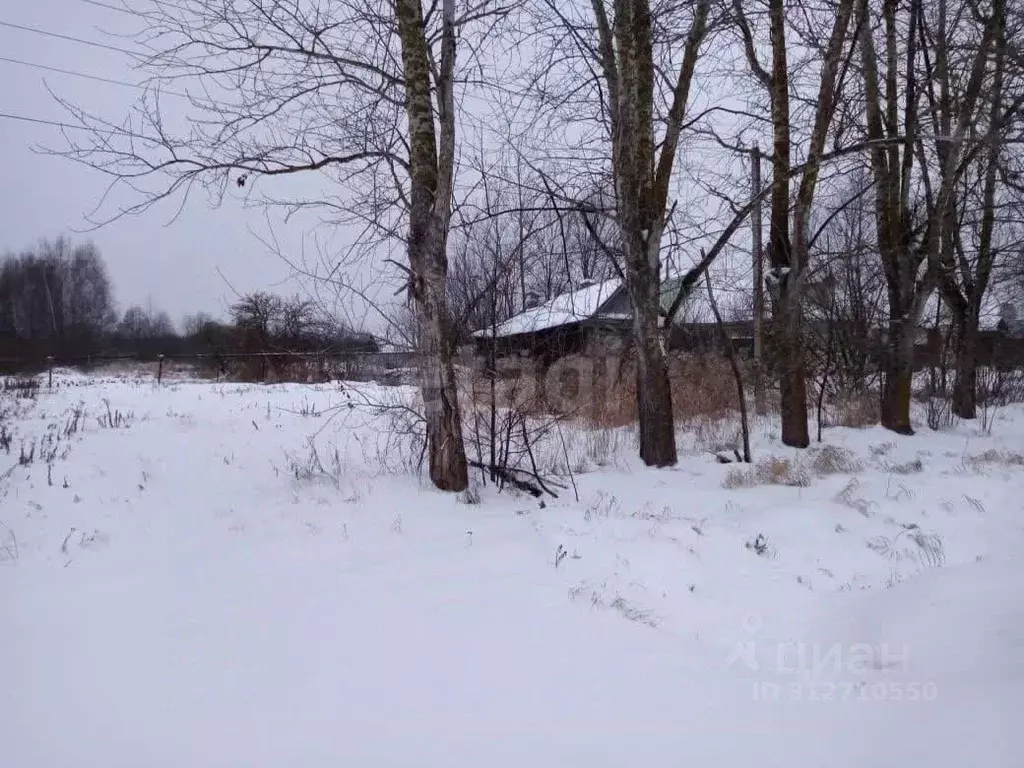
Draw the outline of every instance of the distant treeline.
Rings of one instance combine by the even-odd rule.
[[[178,356],[276,352],[321,352],[329,354],[378,351],[373,337],[355,332],[321,314],[313,302],[297,297],[284,297],[261,291],[242,296],[232,305],[230,321],[219,321],[204,312],[185,317],[177,328],[166,312],[135,305],[118,314],[108,273],[98,249],[93,244],[75,245],[63,238],[43,242],[35,249],[5,256],[0,264],[0,359],[40,362],[50,356],[60,360],[76,360],[96,356],[135,356],[154,359],[158,354]]]

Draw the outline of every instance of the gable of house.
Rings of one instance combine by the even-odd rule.
[[[594,283],[555,297],[537,306],[529,308],[492,328],[486,328],[475,331],[473,335],[478,338],[505,337],[538,332],[600,318],[616,320],[628,319],[630,314],[622,314],[611,306],[615,298],[625,294],[619,279],[614,279]]]

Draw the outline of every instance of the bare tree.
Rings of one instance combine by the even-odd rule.
[[[187,337],[198,336],[207,325],[215,322],[214,317],[208,313],[200,311],[196,313],[187,315],[182,318],[180,325],[182,335]]]
[[[315,302],[297,295],[282,300],[274,331],[279,340],[286,348],[294,350],[307,346],[317,326],[317,308]]]
[[[397,0],[383,4],[360,0],[310,4],[296,0],[246,1],[184,0],[180,3],[125,7],[144,25],[135,42],[146,54],[138,64],[152,74],[151,87],[126,122],[99,118],[63,101],[84,132],[68,132],[62,155],[106,172],[130,200],[99,221],[145,210],[161,200],[180,199],[196,188],[206,189],[216,202],[237,189],[251,202],[283,205],[288,213],[309,210],[360,233],[366,255],[391,240],[404,243],[409,264],[403,267],[418,328],[430,477],[440,490],[462,490],[468,482],[453,364],[445,283],[447,243],[455,178],[455,138],[456,40],[462,38],[471,52],[475,49],[474,28],[486,32],[506,10],[498,4],[441,0],[424,12],[420,0]],[[327,185],[309,196],[270,182],[274,177],[316,173]],[[187,101],[165,109],[161,89],[172,83],[185,91]]]
[[[922,47],[923,84],[928,125],[935,137],[933,142],[918,141],[917,148],[924,174],[925,193],[930,205],[943,204],[933,237],[937,244],[930,253],[938,289],[952,316],[954,353],[957,361],[952,410],[958,417],[970,419],[976,416],[977,382],[977,346],[981,311],[990,285],[1000,245],[1006,240],[997,234],[996,221],[1000,185],[999,171],[1005,151],[1004,141],[1024,101],[1011,89],[1021,81],[1010,68],[1011,88],[1007,87],[1006,13],[1002,3],[993,3],[990,19],[979,18],[969,3],[958,3],[951,8],[949,0],[936,0],[936,4],[920,13],[921,37],[931,45]],[[945,137],[950,135],[959,113],[977,97],[964,89],[979,86],[979,80],[970,76],[971,59],[960,53],[967,44],[977,44],[988,26],[992,26],[992,55],[976,114],[969,127],[970,135],[987,134],[985,144],[967,149],[960,158],[950,157]],[[934,199],[938,190],[930,172],[933,165],[939,179],[949,174],[957,175],[948,202]],[[961,168],[949,168],[956,161]]]
[[[151,340],[175,335],[174,327],[167,312],[149,310],[138,305],[133,305],[126,310],[117,328],[117,333],[124,338],[132,340]]]
[[[750,445],[750,435],[747,404],[743,377],[736,351],[731,338],[725,328],[720,310],[716,300],[709,273],[705,273],[705,280],[709,304],[712,313],[719,338],[729,363],[737,390],[737,401],[741,419],[742,461],[749,464],[752,460]]]
[[[49,354],[64,355],[82,355],[92,353],[101,338],[115,323],[112,289],[100,252],[90,243],[75,245],[63,237],[52,241],[42,241],[36,248],[5,258],[0,266],[0,338],[4,338],[6,354],[34,356]]]
[[[953,209],[955,188],[962,175],[968,129],[976,118],[982,86],[1005,6],[1004,0],[993,0],[991,13],[982,23],[983,31],[966,71],[965,97],[955,119],[936,137],[941,148],[936,161],[935,182],[912,202],[912,193],[917,181],[915,158],[921,147],[920,85],[918,81],[923,0],[913,0],[905,6],[894,0],[882,0],[880,10],[873,7],[871,0],[858,0],[857,11],[864,94],[866,135],[870,143],[869,160],[875,188],[875,218],[878,246],[886,276],[889,305],[889,322],[882,399],[882,425],[899,433],[911,434],[910,407],[915,336],[924,306],[936,284],[944,225]],[[877,53],[875,21],[880,16],[883,57]]]
[[[645,0],[592,0],[589,16],[581,9],[547,0],[547,21],[553,22],[552,43],[540,66],[565,73],[565,88],[558,97],[551,94],[550,72],[539,73],[531,85],[543,104],[555,104],[571,121],[570,112],[587,109],[596,129],[594,144],[600,144],[598,155],[590,158],[609,168],[614,188],[614,215],[618,240],[624,259],[623,270],[632,308],[633,351],[637,361],[637,394],[641,459],[649,466],[667,466],[677,463],[672,409],[672,399],[663,336],[662,288],[662,246],[670,211],[670,190],[698,58],[709,29],[710,0],[678,4],[653,4]]]
[[[833,204],[824,199],[818,209],[819,236],[814,237],[803,288],[810,367],[819,378],[819,398],[824,399],[826,393],[837,399],[862,394],[869,383],[880,329],[885,318],[885,279],[877,257],[869,196],[871,185],[866,173],[859,170],[839,181],[839,201]]]
[[[410,291],[417,311],[419,350],[423,354],[421,388],[424,399],[430,477],[441,490],[460,491],[469,485],[455,372],[452,360],[453,348],[446,294],[447,246],[455,172],[455,118],[454,79],[456,48],[455,0],[441,0],[441,60],[432,78],[429,41],[420,0],[396,0],[396,14],[401,42],[409,139],[409,171],[410,180],[408,253],[410,265]],[[439,132],[434,119],[436,109]]]
[[[750,70],[770,97],[773,134],[771,206],[769,240],[770,275],[774,288],[776,319],[773,328],[781,386],[782,440],[787,445],[806,448],[809,443],[804,352],[802,343],[800,286],[809,257],[810,218],[829,132],[836,110],[845,68],[844,57],[850,35],[853,0],[840,0],[821,15],[835,17],[819,63],[820,75],[804,163],[795,201],[791,199],[789,179],[794,174],[791,159],[792,133],[790,107],[790,76],[786,35],[786,4],[781,0],[768,0],[769,36],[772,55],[770,68],[759,62],[755,36],[741,0],[733,0],[734,11]]]
[[[275,329],[280,325],[283,302],[279,296],[261,291],[241,296],[231,308],[232,319],[240,338],[242,349],[247,352],[271,352]]]

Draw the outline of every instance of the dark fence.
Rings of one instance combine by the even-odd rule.
[[[1007,369],[1018,369],[1024,367],[1024,338],[1016,337],[997,331],[981,331],[978,336],[976,350],[976,361],[979,366]],[[931,331],[926,342],[917,344],[915,348],[915,362],[918,368],[940,366],[944,355],[950,355],[953,350],[947,349],[941,335]]]
[[[416,354],[411,352],[306,352],[272,351],[179,354],[119,354],[32,358],[0,358],[0,374],[19,375],[46,373],[51,388],[54,369],[67,368],[86,370],[119,364],[154,367],[158,383],[175,367],[191,366],[201,375],[248,381],[324,381],[336,378],[361,379],[384,378],[390,383],[401,383],[403,372],[418,365]]]

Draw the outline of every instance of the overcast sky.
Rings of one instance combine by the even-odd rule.
[[[61,234],[96,242],[110,269],[119,307],[151,301],[154,307],[168,311],[176,322],[185,314],[201,310],[221,315],[234,294],[261,288],[290,292],[297,287],[287,282],[291,271],[249,232],[266,230],[263,216],[232,201],[219,209],[209,209],[203,196],[196,197],[178,220],[168,224],[173,208],[121,220],[94,232],[75,233],[89,226],[83,217],[94,208],[106,186],[103,175],[63,159],[39,155],[31,149],[36,144],[60,145],[61,135],[56,128],[0,117],[0,186],[0,252],[15,251]],[[68,120],[46,89],[46,85],[85,108],[115,119],[123,116],[140,92],[131,88],[74,77],[0,60],[0,113],[59,121]],[[138,80],[123,54],[0,26],[0,57],[124,81]],[[103,30],[124,30],[126,16],[80,0],[37,0],[0,3],[0,21],[100,42],[112,42]],[[301,224],[277,234],[294,246],[302,236]]]
[[[96,242],[108,264],[120,310],[137,303],[167,311],[176,322],[187,313],[205,311],[222,316],[236,294],[262,289],[288,293],[304,290],[287,264],[264,245],[254,232],[267,237],[269,227],[261,209],[244,209],[239,199],[230,199],[220,208],[212,208],[203,194],[194,194],[179,217],[173,205],[122,219],[89,233],[86,217],[102,198],[109,178],[69,160],[33,152],[33,146],[63,147],[60,129],[0,116],[0,145],[3,155],[0,200],[0,253],[29,247],[40,239],[64,235]],[[103,5],[117,5],[119,0],[9,0],[0,6],[0,114],[62,122],[71,121],[46,87],[91,113],[119,123],[142,92],[135,88],[39,69],[43,65],[115,81],[140,81],[126,54],[104,49],[103,45],[133,48],[132,40],[110,36],[137,31],[138,19]],[[319,259],[314,239],[331,242],[327,254],[332,264],[346,244],[346,234],[308,217],[288,223],[274,222],[272,233],[280,248],[296,261]],[[382,255],[371,266],[360,259],[346,277],[390,315],[395,301],[395,285],[379,276],[386,267]],[[332,295],[317,295],[351,325],[381,333],[388,323],[367,309],[363,301],[349,291],[337,306]],[[678,190],[684,206],[702,233],[717,202],[683,179]],[[13,24],[99,43],[98,47],[9,27]],[[698,244],[692,243],[670,259],[683,265],[699,256]],[[717,163],[712,152],[685,153],[687,163]],[[316,190],[320,178],[302,175],[291,181]],[[174,97],[164,97],[163,115],[173,121]],[[715,267],[734,272],[729,253]],[[693,97],[697,103],[708,96],[698,87]],[[733,239],[742,250],[746,229]],[[749,269],[749,256],[742,256],[742,268]]]

